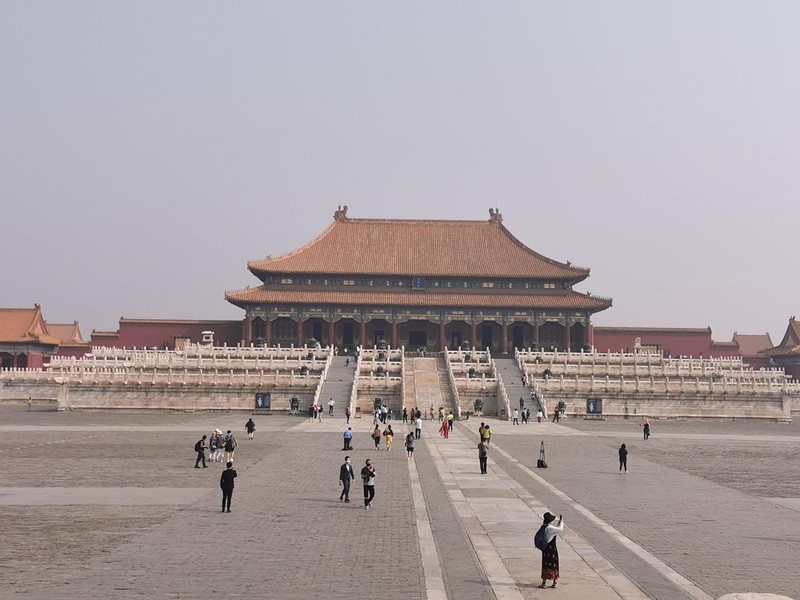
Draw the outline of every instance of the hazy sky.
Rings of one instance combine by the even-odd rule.
[[[715,339],[729,339],[732,333],[770,333],[777,344],[791,315],[800,314],[798,251],[800,202],[800,2],[721,1],[384,2],[197,2],[44,2],[0,1],[0,233],[3,251],[0,306],[30,306],[39,301],[50,322],[80,320],[83,330],[116,328],[118,317],[239,318],[243,311],[224,302],[223,291],[259,283],[246,269],[246,261],[289,251],[307,242],[329,224],[337,204],[348,204],[351,217],[486,219],[489,207],[499,206],[512,233],[547,256],[593,269],[579,289],[614,298],[614,306],[594,318],[599,325],[712,326]]]

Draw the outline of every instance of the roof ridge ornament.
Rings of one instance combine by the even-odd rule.
[[[348,220],[347,215],[348,205],[341,206],[340,204],[334,214],[334,220],[340,221],[344,221]]]
[[[494,208],[496,209],[489,208],[489,213],[490,217],[489,222],[493,224],[502,224],[503,220],[502,214],[500,213],[499,208]]]

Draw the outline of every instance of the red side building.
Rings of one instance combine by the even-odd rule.
[[[44,357],[54,354],[58,348],[59,340],[49,333],[39,305],[35,303],[34,308],[0,308],[0,368],[42,368],[44,361]]]
[[[202,331],[213,331],[215,345],[224,345],[235,346],[241,343],[242,323],[237,320],[127,319],[123,317],[119,322],[119,328],[115,331],[91,331],[91,345],[109,347],[142,347],[166,349],[174,349],[185,341],[197,343],[202,340]]]
[[[371,345],[383,340],[395,346],[433,350],[471,345],[506,354],[512,347],[571,348],[577,350],[590,342],[588,332],[592,315],[611,306],[612,300],[576,291],[573,287],[587,278],[590,270],[547,258],[526,246],[503,225],[500,212],[490,209],[488,221],[361,219],[349,218],[346,206],[338,208],[329,227],[303,247],[282,256],[249,262],[248,269],[261,281],[258,287],[226,292],[225,299],[246,311],[241,336],[246,343],[257,341],[270,345],[301,345],[310,339],[340,347]]]

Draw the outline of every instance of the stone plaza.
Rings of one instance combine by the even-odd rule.
[[[401,440],[408,426],[393,420],[396,441],[392,451],[375,451],[369,436],[371,418],[352,418],[355,469],[371,457],[378,471],[374,509],[364,512],[359,485],[354,485],[352,504],[339,503],[338,473],[345,420],[341,410],[316,422],[293,415],[256,415],[256,439],[246,440],[243,412],[57,412],[39,404],[29,413],[21,403],[0,407],[0,527],[0,597],[33,599],[78,598],[321,598],[334,597],[431,598],[703,599],[751,591],[800,598],[797,564],[800,556],[800,430],[796,424],[759,421],[657,420],[646,444],[636,420],[586,421],[580,418],[515,426],[494,418],[488,475],[480,475],[476,453],[478,418],[459,421],[449,439],[439,438],[437,421],[425,421],[413,462],[407,460]],[[194,441],[216,428],[235,431],[239,442],[235,463],[238,474],[232,514],[220,514],[219,463],[194,470]],[[566,529],[560,542],[561,576],[557,590],[539,588],[540,553],[533,546],[533,535],[547,510],[565,517]],[[619,475],[616,450],[623,441],[629,448],[629,474]],[[535,468],[542,441],[549,469]]]

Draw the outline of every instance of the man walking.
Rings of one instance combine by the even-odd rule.
[[[374,499],[375,493],[375,484],[376,470],[372,464],[371,460],[367,458],[365,467],[362,468],[361,472],[361,476],[363,483],[365,510],[369,510],[370,505]]]
[[[346,456],[344,464],[341,465],[340,470],[339,483],[342,487],[342,491],[340,495],[340,502],[343,501],[348,503],[350,502],[349,495],[351,481],[355,478],[351,463],[350,456]]]
[[[245,428],[247,435],[248,440],[253,440],[256,427],[254,422],[251,417],[246,424]]]
[[[199,468],[199,465],[202,460],[203,469],[207,467],[205,455],[206,443],[207,436],[203,434],[202,439],[198,440],[195,446],[195,450],[197,454],[195,468]]]
[[[415,439],[421,439],[422,423],[421,417],[417,417],[415,421]]]
[[[552,422],[559,422],[560,420],[560,412],[559,405],[555,404],[553,408],[553,417]]]
[[[344,444],[343,451],[351,451],[351,443],[353,436],[352,430],[349,426],[345,431],[343,435]]]
[[[233,468],[233,463],[228,461],[226,470],[222,472],[220,480],[220,486],[222,490],[222,512],[231,512],[230,508],[234,486],[234,480],[237,476],[237,472]]]
[[[226,436],[224,441],[225,457],[226,462],[233,462],[234,458],[235,450],[237,446],[237,443],[231,430],[227,430]]]
[[[515,408],[512,415],[512,419],[513,425],[518,425],[519,423],[519,411]]]
[[[349,424],[350,419],[351,415],[351,411],[349,406],[348,406],[345,411],[346,419],[346,423]]]
[[[451,410],[448,414],[447,418],[448,422],[448,431],[452,431],[453,429],[455,419],[452,411]]]
[[[480,474],[487,474],[488,452],[488,447],[486,443],[482,439],[478,445],[478,450],[480,469]]]
[[[329,413],[330,416],[333,416],[334,412],[334,408],[335,402],[332,398],[330,398],[328,403]]]

